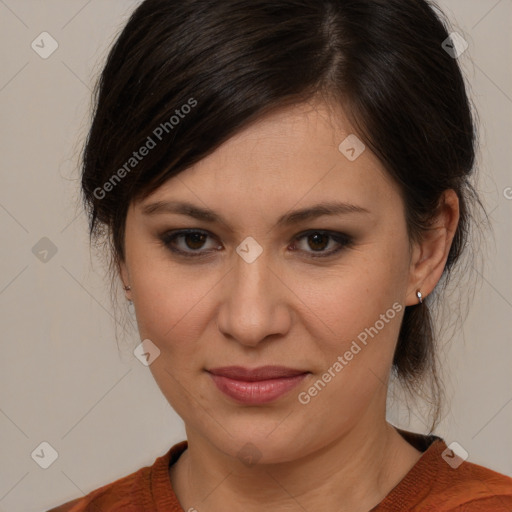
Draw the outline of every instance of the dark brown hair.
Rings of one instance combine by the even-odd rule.
[[[441,45],[449,36],[446,23],[426,0],[146,0],[136,9],[113,45],[96,87],[94,117],[83,155],[82,193],[89,216],[91,240],[109,241],[112,269],[124,258],[124,229],[128,206],[133,200],[144,198],[166,181],[208,155],[251,122],[276,109],[303,102],[319,94],[343,107],[361,138],[380,159],[400,189],[404,201],[410,241],[419,240],[437,212],[442,192],[454,188],[460,200],[460,219],[442,279],[445,285],[468,240],[472,204],[481,204],[470,181],[475,159],[475,129],[465,85],[458,63]],[[406,308],[392,367],[405,386],[420,389],[424,377],[431,377],[436,422],[441,391],[436,371],[435,340],[431,310],[435,294],[419,305]],[[143,158],[131,161],[134,152],[145,145],[150,149]]]

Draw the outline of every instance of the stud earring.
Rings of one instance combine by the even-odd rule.
[[[420,304],[424,303],[423,302],[423,297],[420,291],[418,290],[416,293],[419,303]]]
[[[131,289],[132,288],[128,285],[126,285],[125,287],[124,285],[124,290],[126,291],[130,291]]]

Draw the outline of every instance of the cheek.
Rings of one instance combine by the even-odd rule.
[[[322,339],[332,339],[335,345],[348,338],[352,338],[367,327],[373,325],[379,317],[396,303],[402,303],[407,282],[407,264],[402,247],[373,243],[352,253],[342,265],[318,272],[307,279],[294,279],[294,292],[315,316],[319,325],[324,324],[323,332],[328,333]]]
[[[134,299],[140,335],[155,342],[161,350],[172,352],[174,348],[182,350],[193,350],[202,333],[204,320],[208,314],[205,308],[208,301],[208,293],[215,294],[215,287],[219,286],[218,279],[211,272],[198,270],[186,270],[175,265],[166,264],[143,268],[134,274],[133,280],[136,292]]]
[[[336,376],[328,386],[329,390],[318,403],[326,403],[331,399],[341,408],[355,408],[358,401],[362,403],[379,390],[388,377],[404,311],[403,301],[407,282],[404,278],[408,263],[406,245],[395,238],[395,244],[378,243],[370,244],[361,250],[347,265],[325,277],[319,288],[318,281],[310,291],[308,299],[310,307],[316,312],[318,330],[314,337],[317,341],[317,355],[324,360],[322,373],[330,369]]]
[[[153,259],[153,266],[141,265],[136,272],[132,272],[133,289],[137,291],[134,300],[140,339],[149,339],[160,349],[160,354],[149,367],[155,381],[171,406],[186,421],[203,421],[204,412],[200,405],[203,401],[203,393],[197,378],[204,365],[204,352],[200,342],[205,339],[204,331],[208,316],[206,309],[209,295],[218,280],[212,277],[206,272],[186,270],[176,265],[155,263]],[[204,429],[209,429],[205,419]]]
[[[345,275],[327,279],[325,284],[331,283],[323,297],[319,288],[311,291],[311,310],[315,312],[315,328],[311,329],[312,342],[310,348],[314,360],[323,362],[317,366],[318,374],[303,390],[302,400],[311,400],[312,406],[304,410],[304,414],[324,414],[327,407],[340,413],[340,421],[350,422],[359,415],[376,394],[381,393],[388,378],[404,308],[394,281],[396,276],[392,275],[388,267],[366,266],[354,274],[348,271]]]

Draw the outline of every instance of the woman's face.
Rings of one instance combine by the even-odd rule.
[[[247,449],[262,462],[286,462],[325,447],[347,433],[358,431],[361,436],[378,421],[383,422],[387,380],[405,306],[416,302],[403,204],[398,189],[368,147],[364,151],[352,137],[338,148],[353,131],[344,116],[321,102],[285,109],[250,126],[205,159],[170,180],[142,202],[131,204],[126,220],[125,261],[121,267],[123,281],[130,284],[141,340],[149,339],[161,352],[149,366],[164,396],[185,422],[188,438],[201,438],[232,457]],[[271,394],[237,396],[227,394],[218,387],[208,370],[236,365],[250,369],[274,364],[305,372],[287,392],[276,397]],[[343,208],[335,215],[305,216],[278,223],[279,218],[322,203],[353,205],[352,211]],[[197,209],[210,209],[221,221],[210,221],[172,212],[171,202],[187,203]],[[199,234],[170,238],[178,230],[195,229]],[[251,388],[220,378],[231,390]]]

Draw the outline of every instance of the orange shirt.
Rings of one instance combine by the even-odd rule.
[[[512,512],[512,478],[475,464],[465,461],[461,463],[447,447],[444,441],[436,436],[426,436],[398,430],[405,439],[424,454],[419,460],[381,503],[368,512],[397,512],[402,511],[425,512]],[[175,462],[188,446],[187,440],[176,444],[165,454],[157,458],[152,466],[144,467],[133,473],[95,490],[85,496],[66,503],[46,512],[185,512],[173,491],[169,475],[169,466]]]

